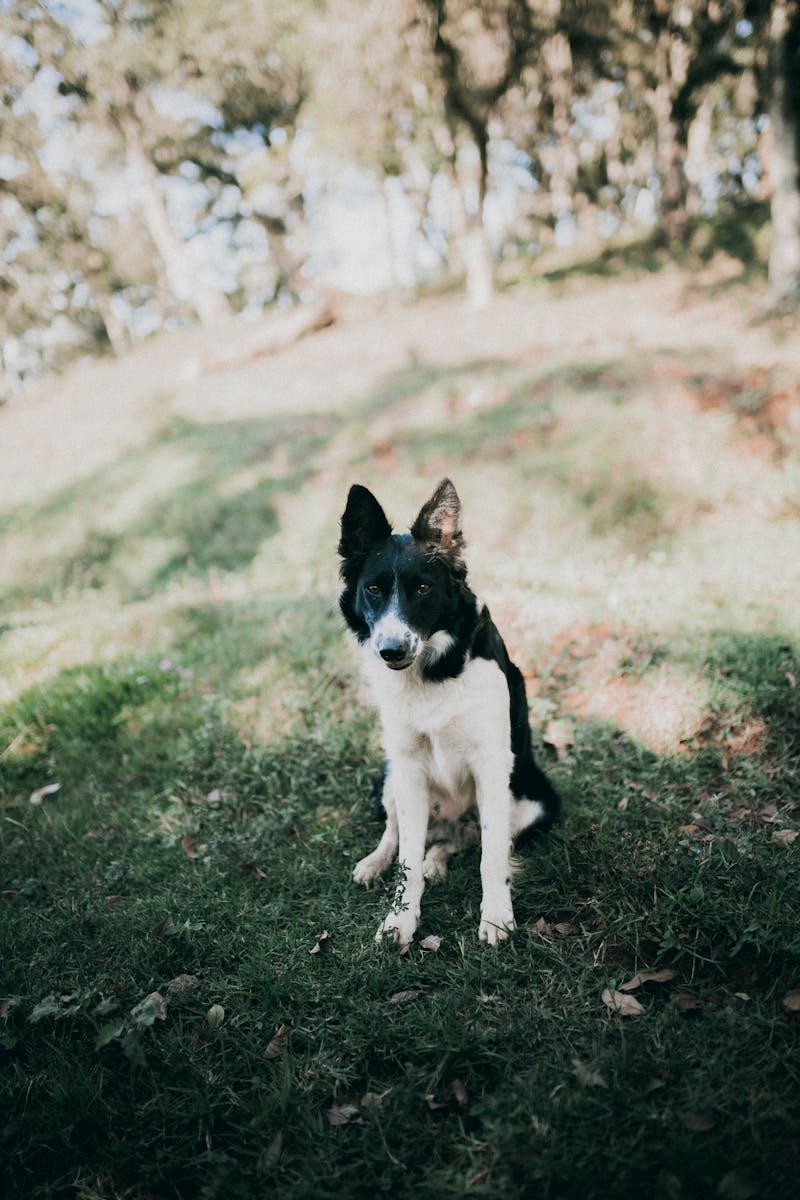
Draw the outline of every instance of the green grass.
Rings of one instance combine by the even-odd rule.
[[[773,454],[750,455],[736,409],[695,407],[676,423],[669,392],[647,353],[560,368],[529,361],[469,361],[446,370],[420,364],[390,376],[372,393],[332,401],[330,414],[201,425],[169,418],[151,441],[87,478],[3,514],[2,539],[10,558],[1,628],[0,1178],[8,1196],[86,1200],[277,1197],[786,1197],[794,1192],[800,1158],[798,1019],[783,999],[800,988],[800,838],[796,841],[800,776],[800,627],[795,596],[797,450],[776,437]],[[464,493],[471,565],[517,659],[528,673],[538,755],[565,796],[564,824],[521,854],[514,892],[519,931],[497,950],[478,943],[478,850],[465,851],[424,898],[419,940],[406,956],[372,945],[393,881],[364,892],[349,881],[351,867],[379,838],[368,796],[381,757],[373,715],[360,703],[355,668],[335,607],[337,515],[353,478],[373,484],[399,521],[408,519],[446,468]],[[640,1015],[611,1013],[601,996],[639,972],[670,969],[673,978],[639,985]],[[730,369],[721,354],[689,358],[667,358],[692,393]],[[558,756],[546,738],[553,717],[569,725]],[[30,795],[53,783],[60,789],[31,805]],[[442,937],[438,951],[419,947],[427,933]]]

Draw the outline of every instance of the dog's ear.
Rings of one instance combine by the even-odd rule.
[[[365,554],[373,545],[390,537],[391,533],[391,526],[380,504],[371,492],[361,485],[355,484],[350,489],[344,514],[341,519],[341,535],[337,552],[344,558],[359,554]]]
[[[455,488],[451,481],[445,477],[439,484],[433,495],[422,508],[411,528],[412,536],[417,539],[430,542],[438,542],[443,550],[459,550],[463,544],[463,537],[461,529],[461,504]]]

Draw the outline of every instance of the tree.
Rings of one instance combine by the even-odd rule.
[[[493,272],[484,219],[489,172],[490,122],[501,100],[520,79],[535,40],[533,19],[527,0],[500,0],[478,3],[473,0],[418,0],[419,16],[426,31],[443,94],[444,110],[453,145],[449,160],[452,184],[460,201],[458,208],[461,226],[459,239],[467,276],[467,291],[475,307],[485,307],[493,295]]]
[[[775,0],[769,14],[768,37],[768,58],[770,81],[768,108],[771,128],[771,149],[769,165],[771,192],[772,237],[768,271],[771,299],[776,306],[800,302],[800,4],[795,0]]]

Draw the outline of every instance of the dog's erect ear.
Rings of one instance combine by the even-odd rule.
[[[461,527],[461,504],[455,488],[451,481],[445,477],[439,484],[432,497],[422,508],[411,528],[412,537],[420,540],[438,542],[444,550],[457,550],[463,545],[463,538]]]
[[[391,534],[391,526],[380,504],[369,490],[361,485],[355,484],[350,489],[345,510],[341,520],[341,536],[337,552],[344,558],[357,554],[364,554],[374,545],[389,538]]]

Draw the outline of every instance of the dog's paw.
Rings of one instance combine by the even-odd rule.
[[[418,922],[406,913],[396,914],[392,912],[384,919],[375,936],[375,944],[395,944],[402,950],[408,948],[412,942]]]
[[[427,883],[440,882],[446,878],[447,872],[447,860],[448,854],[440,852],[436,846],[427,852],[423,865],[423,877]]]
[[[384,856],[376,850],[359,861],[353,869],[352,878],[357,883],[367,886],[385,870],[388,864]]]
[[[515,927],[513,912],[509,911],[505,913],[483,916],[479,926],[479,939],[493,945],[507,939]]]

